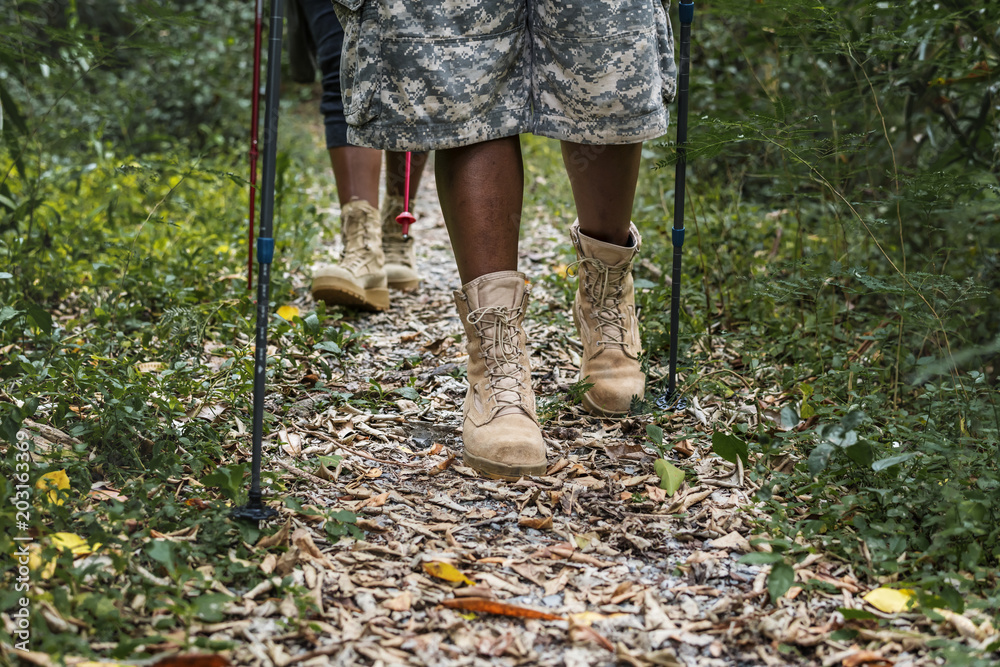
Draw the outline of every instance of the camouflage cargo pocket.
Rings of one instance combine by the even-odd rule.
[[[662,12],[658,12],[657,21],[657,32],[659,43],[659,50],[661,63],[660,67],[662,79],[662,92],[664,104],[669,104],[675,99],[677,84],[677,68],[674,53],[674,38],[671,23],[669,19],[670,0],[662,0]]]
[[[379,92],[381,85],[381,34],[377,3],[371,0],[335,0],[334,6],[344,31],[344,41],[341,62],[341,92],[343,97],[346,121],[350,125],[361,125],[378,116],[380,112]]]
[[[671,96],[675,85],[664,70],[672,68],[672,48],[665,43],[668,30],[663,0],[606,0],[598,4],[591,0],[559,0],[539,4],[535,34],[537,78],[540,91],[538,111],[544,116],[561,116],[572,122],[588,122],[596,118],[611,119],[638,118],[662,113],[663,102]]]

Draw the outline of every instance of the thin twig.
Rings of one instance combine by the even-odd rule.
[[[413,468],[424,468],[421,465],[387,460],[378,458],[347,446],[338,440],[318,431],[314,431],[300,427],[300,431],[335,444],[342,449],[360,457],[380,463],[390,465]]]

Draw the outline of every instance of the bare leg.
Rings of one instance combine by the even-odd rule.
[[[345,146],[329,149],[331,164],[333,170],[340,202],[342,206],[357,198],[369,202],[373,207],[378,208],[379,182],[382,154],[380,150],[353,146]]]
[[[563,158],[571,184],[578,214],[581,232],[594,239],[622,246],[627,244],[632,210],[641,157],[642,143],[598,146],[573,143],[564,141],[562,145]]]
[[[438,151],[435,163],[437,184],[442,211],[448,228],[462,283],[466,284],[479,277],[494,272],[516,270],[519,231],[523,193],[523,167],[518,136],[514,136],[464,147]]]
[[[386,195],[391,196],[403,196],[405,184],[406,152],[392,152],[386,151]],[[412,152],[411,157],[410,200],[416,196],[425,166],[428,160],[429,152]]]

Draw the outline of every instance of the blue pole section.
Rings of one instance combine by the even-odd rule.
[[[251,482],[247,506],[233,509],[233,517],[258,522],[277,515],[276,511],[263,504],[260,486],[264,405],[266,393],[267,341],[270,272],[274,253],[273,222],[279,104],[281,45],[283,20],[282,0],[272,0],[269,34],[265,104],[261,213],[256,248],[258,267],[256,328],[254,363]]]
[[[690,69],[690,51],[691,31],[694,15],[694,2],[682,2],[678,5],[681,25],[680,38],[680,62],[678,82],[677,161],[675,171],[675,202],[672,235],[673,252],[670,325],[670,345],[667,400],[672,404],[676,404],[680,398],[676,396],[676,373],[681,284],[682,251],[685,233],[684,223],[688,118],[688,108]]]

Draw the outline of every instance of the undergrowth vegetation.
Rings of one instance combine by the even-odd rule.
[[[804,0],[750,3],[725,0],[698,11],[694,30],[689,187],[681,341],[682,390],[687,397],[753,398],[760,421],[729,434],[749,444],[752,477],[772,518],[758,527],[781,563],[793,564],[818,548],[844,559],[866,581],[915,590],[920,609],[978,607],[996,619],[1000,613],[1000,396],[1000,98],[1000,8],[993,4],[851,1],[829,7]],[[251,3],[14,1],[0,8],[0,102],[3,111],[0,159],[0,435],[7,443],[0,493],[4,526],[19,525],[18,431],[32,424],[59,428],[67,438],[30,465],[31,489],[41,475],[65,470],[72,490],[105,482],[122,494],[99,509],[36,492],[25,532],[78,534],[110,560],[80,565],[69,550],[50,543],[35,555],[64,586],[50,586],[46,604],[97,629],[96,640],[121,642],[113,657],[127,657],[150,637],[132,639],[126,606],[162,612],[159,630],[167,634],[191,619],[218,620],[223,600],[212,581],[238,588],[250,572],[246,547],[258,534],[225,518],[229,500],[239,500],[245,469],[230,462],[233,422],[214,419],[222,408],[249,424],[254,308],[245,286],[246,138],[249,115]],[[666,366],[674,145],[649,143],[634,215],[644,231],[644,258],[637,277],[649,368]],[[278,167],[276,305],[294,298],[289,273],[308,263],[323,221],[311,196],[327,169],[312,139],[285,123]],[[296,350],[319,351],[320,372],[346,364],[362,336],[337,314],[320,310],[289,323],[276,317],[271,335],[283,343],[270,372],[279,393]],[[529,207],[548,206],[555,217],[573,218],[555,145],[526,139]],[[63,632],[35,650],[88,655],[89,643]],[[369,407],[386,398],[374,390],[328,398]],[[352,516],[324,516],[331,539],[351,531]],[[205,483],[203,495],[177,495],[173,490],[187,477]],[[180,543],[155,536],[193,528],[200,539]],[[123,592],[116,583],[132,563],[144,568]],[[976,661],[941,639],[942,655]],[[0,550],[15,553],[14,531],[3,532]],[[6,585],[0,607],[10,609],[19,595]],[[689,436],[667,431],[660,447]],[[280,493],[282,481],[271,475],[264,488]],[[651,395],[665,389],[654,376]]]
[[[1000,82],[996,77],[1000,47],[997,8],[957,3],[848,2],[835,7],[791,1],[779,3],[716,3],[696,19],[692,79],[692,105],[687,256],[682,351],[691,370],[706,370],[698,352],[720,344],[740,355],[733,367],[760,386],[777,385],[782,402],[762,409],[761,426],[742,435],[760,454],[753,475],[764,484],[758,495],[773,517],[759,528],[790,564],[819,546],[839,555],[872,580],[918,591],[914,601],[924,610],[975,604],[996,615],[999,604],[997,573],[1000,562],[1000,264]],[[666,173],[655,172],[640,193],[640,210],[665,221],[674,148],[663,144],[652,151]],[[668,290],[647,296],[647,336],[652,355],[664,355]],[[687,374],[687,392],[721,394],[703,372]],[[661,222],[657,256],[667,257],[668,230]]]

